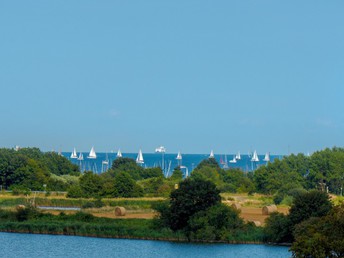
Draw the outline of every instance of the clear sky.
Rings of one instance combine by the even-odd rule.
[[[344,146],[344,1],[274,1],[239,0],[209,1],[196,0],[164,1],[159,0],[131,1],[72,1],[18,1],[0,1],[0,147],[33,146],[46,150],[72,151],[74,146],[81,151],[89,151],[93,145],[97,151],[121,150],[125,152],[137,152],[140,147],[145,152],[153,152],[158,145],[165,145],[167,152],[198,153],[233,153],[240,150],[243,154],[255,149],[260,153],[270,152],[274,154],[304,153],[335,146]]]

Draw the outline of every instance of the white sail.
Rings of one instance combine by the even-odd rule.
[[[232,160],[228,161],[231,163],[237,163],[236,155],[234,155]]]
[[[89,156],[86,158],[92,159],[96,159],[97,157],[96,153],[94,149],[94,147],[92,147],[90,151]]]
[[[265,155],[264,160],[263,158],[264,161],[269,162],[270,160],[270,154],[268,151]]]
[[[84,160],[83,156],[83,152],[82,154],[80,151],[79,156],[77,159],[80,161]]]
[[[73,152],[72,152],[70,157],[71,159],[75,159],[79,156],[77,156],[76,148],[74,148]]]
[[[236,155],[236,157],[235,155],[236,160],[241,160],[240,150]]]
[[[254,151],[251,161],[254,162],[259,162],[259,159],[256,151]]]
[[[138,155],[136,159],[136,163],[141,164],[145,163],[144,162],[144,161],[141,149],[140,148]]]
[[[209,156],[209,158],[214,158],[214,153],[212,149]]]
[[[122,157],[122,154],[120,149],[119,149],[116,156],[117,157],[119,158]]]
[[[180,151],[179,151],[176,158],[177,160],[181,160],[182,159],[182,155],[181,155]]]

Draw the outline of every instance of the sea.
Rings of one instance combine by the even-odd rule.
[[[250,244],[205,244],[185,243],[161,241],[142,240],[112,239],[87,237],[54,235],[30,234],[8,233],[0,233],[1,253],[1,257],[12,258],[20,257],[20,258],[43,257],[47,258],[54,257],[71,257],[76,258],[91,257],[100,257],[104,258],[108,257],[125,258],[135,257],[136,258],[171,258],[188,257],[192,258],[227,257],[244,258],[248,257],[263,258],[269,257],[278,258],[284,258],[291,257],[287,247]]]
[[[175,167],[180,166],[185,177],[189,176],[192,172],[202,160],[209,158],[209,154],[182,154],[182,159],[180,160],[176,159],[178,153],[143,153],[144,164],[139,164],[145,168],[158,167],[162,167],[165,177],[170,177]],[[97,174],[105,172],[111,167],[113,162],[116,158],[117,153],[96,153],[97,155],[96,159],[91,159],[87,158],[89,153],[82,153],[84,158],[83,160],[74,159],[70,158],[72,153],[70,152],[62,152],[62,155],[69,159],[74,164],[78,165],[81,171],[92,171]],[[235,154],[228,155],[224,154],[215,154],[214,157],[222,168],[238,168],[245,172],[252,172],[261,166],[265,166],[267,162],[263,160],[266,155],[258,155],[259,161],[251,161],[252,157],[250,154],[244,155],[239,155],[242,157],[234,163],[229,161],[234,161]],[[122,153],[122,156],[136,160],[138,153]],[[270,161],[272,161],[276,158],[281,158],[281,155],[270,155]]]

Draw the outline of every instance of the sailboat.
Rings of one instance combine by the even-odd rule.
[[[241,160],[240,150],[236,155],[236,157],[235,155],[236,160]]]
[[[106,152],[106,156],[105,160],[102,161],[103,166],[104,165],[108,165],[109,163],[108,155]]]
[[[225,164],[223,159],[221,154],[220,160],[220,164],[223,165]]]
[[[232,160],[228,161],[231,163],[237,163],[236,155],[234,155]]]
[[[72,153],[71,154],[70,158],[72,159],[76,159],[78,157],[77,154],[75,146],[74,149]]]
[[[136,163],[141,164],[145,163],[144,162],[144,161],[141,149],[140,148],[138,155],[136,159]]]
[[[256,150],[255,150],[251,159],[252,162],[259,162],[259,160]]]
[[[90,159],[96,159],[97,157],[96,153],[94,149],[94,147],[92,147],[89,154],[87,158]]]
[[[214,153],[212,149],[209,156],[209,158],[214,158]]]
[[[226,169],[228,168],[227,155],[225,155],[224,164],[223,163],[223,168]]]
[[[180,151],[179,151],[176,158],[178,160],[182,160],[182,156]]]
[[[121,150],[119,149],[116,156],[117,158],[121,158],[122,156]]]
[[[270,160],[270,154],[268,151],[265,155],[264,160],[263,158],[264,161],[269,162]]]
[[[83,155],[84,154],[80,152],[78,158],[76,159],[80,161],[84,160]]]

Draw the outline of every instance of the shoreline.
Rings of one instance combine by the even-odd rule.
[[[139,240],[161,241],[181,243],[208,244],[231,244],[236,245],[245,244],[260,245],[281,246],[288,247],[292,245],[288,243],[277,244],[273,243],[266,243],[259,241],[207,241],[203,240],[195,241],[190,241],[183,239],[158,237],[158,238],[150,237],[146,237],[124,236],[113,236],[93,234],[85,234],[66,232],[43,232],[39,231],[21,230],[7,230],[1,229],[0,232],[5,233],[31,234],[55,235],[86,237],[100,238],[115,239]]]

